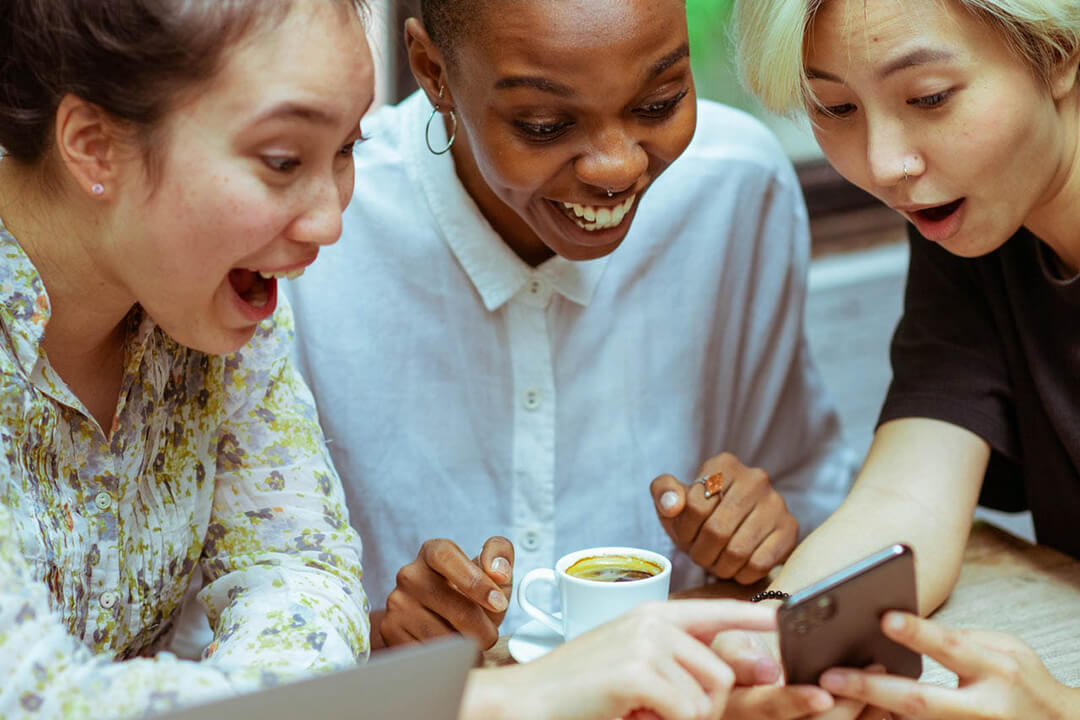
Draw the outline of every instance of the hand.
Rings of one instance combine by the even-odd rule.
[[[730,600],[688,600],[645,605],[571,641],[530,664],[497,670],[491,684],[516,707],[515,718],[540,717],[558,720],[565,718],[608,720],[615,717],[639,719],[661,717],[667,720],[716,720],[721,717],[735,679],[735,672],[707,646],[718,632],[728,629],[768,630],[776,628],[774,610]],[[467,705],[475,699],[467,697]]]
[[[421,641],[457,632],[474,638],[484,650],[498,642],[498,630],[507,609],[512,589],[514,550],[511,541],[501,537],[493,537],[485,541],[480,557],[470,560],[456,544],[446,539],[428,540],[421,548],[416,560],[402,568],[397,575],[397,585],[388,597],[385,615],[378,620],[378,631],[386,646]]]
[[[799,524],[788,511],[784,499],[771,485],[768,475],[763,470],[745,467],[733,454],[725,453],[705,461],[697,477],[721,473],[724,481],[724,494],[706,499],[704,485],[696,481],[690,486],[684,485],[671,475],[661,475],[652,482],[651,489],[661,524],[679,549],[690,555],[694,562],[716,576],[749,585],[763,578],[778,564],[784,561],[795,547]]]
[[[1064,687],[1055,680],[1031,648],[1017,638],[1003,633],[953,630],[909,614],[890,611],[882,619],[882,629],[886,636],[918,652],[928,655],[959,676],[957,689],[939,687],[892,675],[876,675],[849,669],[831,669],[822,676],[822,686],[835,695],[848,697],[887,709],[906,717],[951,720],[978,718],[996,718],[1014,720],[1054,720],[1070,717],[1067,709],[1075,691]]]

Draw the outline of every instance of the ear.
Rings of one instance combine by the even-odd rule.
[[[406,20],[404,31],[406,48],[412,73],[417,82],[427,95],[432,105],[440,105],[445,112],[453,108],[453,102],[448,86],[445,61],[441,52],[429,35],[421,21],[416,18],[410,18]],[[440,89],[443,89],[443,97],[439,99]]]
[[[1080,52],[1060,62],[1054,70],[1051,76],[1051,89],[1054,100],[1061,100],[1073,92],[1077,85],[1080,68]]]
[[[117,185],[118,173],[118,152],[120,140],[115,124],[101,108],[70,94],[61,99],[56,116],[56,139],[57,157],[75,182],[86,193],[102,196]]]

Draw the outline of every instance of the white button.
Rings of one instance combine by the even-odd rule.
[[[110,609],[115,606],[119,598],[115,592],[108,591],[101,594],[99,598],[99,603],[103,609]]]
[[[107,492],[101,492],[96,495],[94,502],[96,506],[103,511],[108,510],[112,504],[112,498]]]
[[[531,410],[535,410],[539,408],[542,403],[542,395],[541,391],[534,389],[528,389],[523,395],[523,404],[526,409]]]
[[[540,545],[540,536],[538,532],[534,530],[527,530],[522,537],[522,547],[528,551],[536,551]]]

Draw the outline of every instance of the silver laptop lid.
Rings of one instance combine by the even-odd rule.
[[[156,716],[157,720],[237,720],[245,718],[264,720],[306,720],[313,717],[322,720],[456,720],[468,671],[477,663],[478,651],[473,642],[458,635],[436,642],[379,652],[365,665],[207,704],[195,706],[177,712]]]

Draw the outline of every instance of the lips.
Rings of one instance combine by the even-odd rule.
[[[927,208],[915,212],[915,214],[931,222],[939,222],[945,220],[957,210],[963,202],[963,198],[951,202],[943,205]]]

